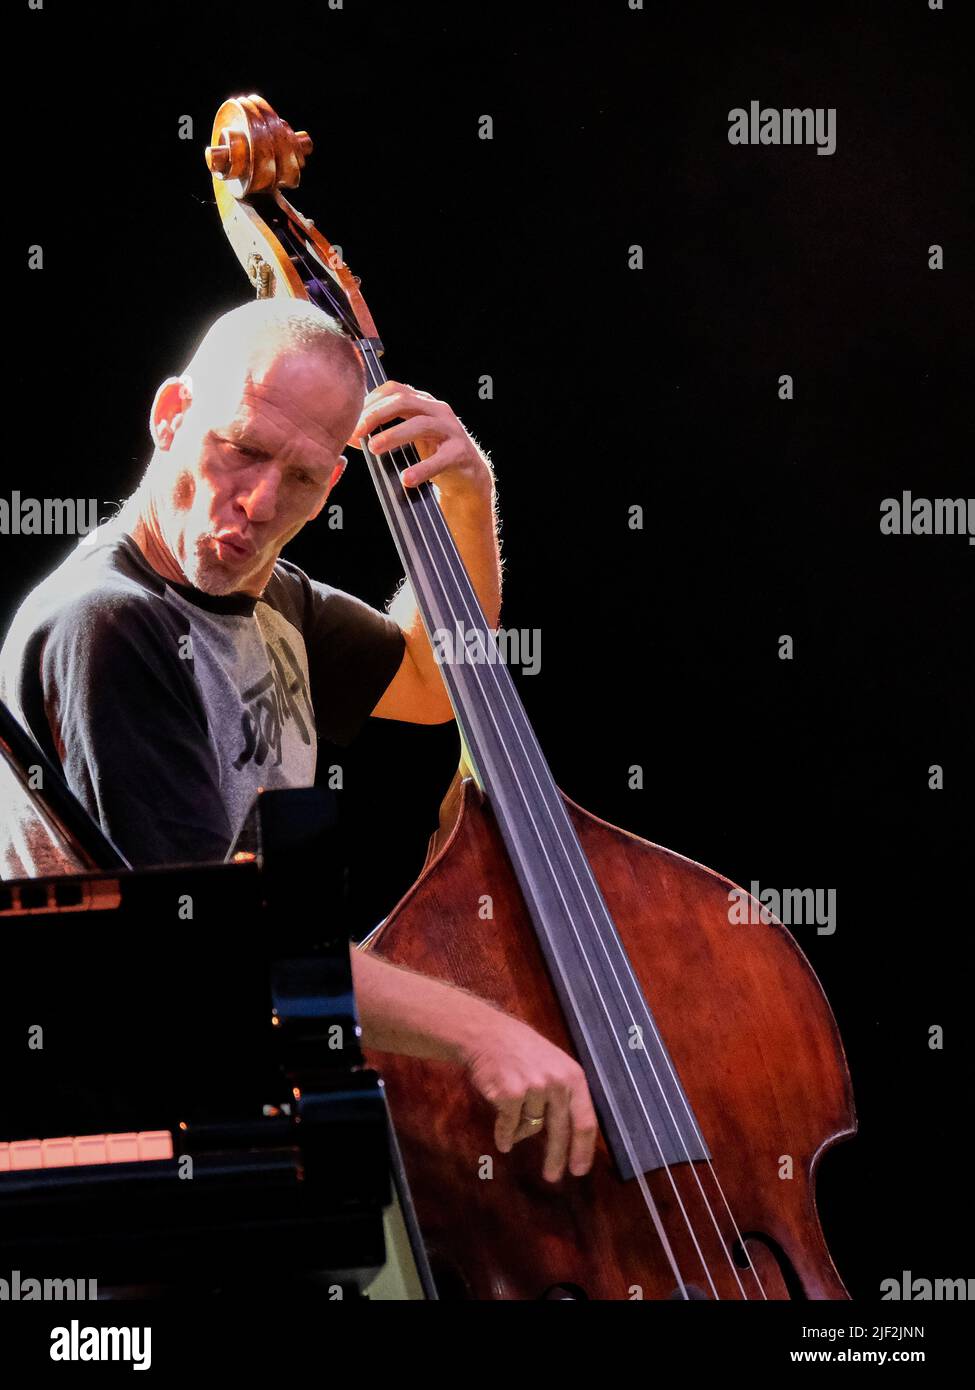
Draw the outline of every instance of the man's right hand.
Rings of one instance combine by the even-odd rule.
[[[372,950],[353,950],[350,955],[364,1043],[370,1048],[422,1058],[432,1058],[462,1064],[472,1085],[496,1110],[495,1141],[501,1153],[509,1152],[514,1144],[542,1132],[546,1138],[543,1174],[548,1181],[558,1181],[567,1169],[578,1177],[591,1169],[598,1130],[597,1121],[584,1072],[578,1062],[526,1024],[467,991],[392,964]]]
[[[598,1124],[584,1072],[576,1060],[519,1020],[493,1010],[484,1023],[486,1036],[476,1044],[469,1044],[463,1059],[469,1079],[477,1091],[496,1108],[495,1143],[503,1154],[519,1141],[544,1132],[546,1143],[543,1176],[552,1183],[561,1179],[567,1167],[574,1176],[584,1175],[592,1167]]]

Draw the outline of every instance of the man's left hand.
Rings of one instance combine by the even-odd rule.
[[[370,432],[395,420],[402,420],[365,441],[373,454],[381,455],[410,443],[414,445],[421,461],[400,472],[403,486],[412,487],[434,478],[444,497],[491,493],[492,473],[487,459],[448,404],[400,382],[386,380],[367,395],[359,421],[349,442],[358,448]]]

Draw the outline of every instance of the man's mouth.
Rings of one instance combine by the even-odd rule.
[[[225,533],[213,537],[220,561],[240,561],[250,559],[256,553],[253,544],[231,533]]]

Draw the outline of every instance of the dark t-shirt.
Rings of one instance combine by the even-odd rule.
[[[43,750],[60,766],[71,789],[134,866],[222,859],[245,842],[238,839],[259,788],[311,786],[315,781],[319,739],[345,747],[365,723],[400,665],[406,644],[396,622],[349,594],[312,580],[296,566],[280,559],[260,600],[240,594],[216,597],[166,580],[150,567],[131,537],[109,524],[84,541],[24,600],[0,652],[0,696]],[[74,867],[9,777],[0,791],[0,874],[11,877],[71,871]]]

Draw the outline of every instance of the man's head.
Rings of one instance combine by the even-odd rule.
[[[283,298],[251,302],[220,317],[210,328],[181,377],[168,379],[157,389],[149,425],[156,447],[137,497],[141,524],[137,538],[157,568],[210,594],[261,593],[285,544],[310,520],[318,515],[346,466],[341,453],[359,420],[365,392],[364,371],[358,352],[333,319],[312,304]]]

